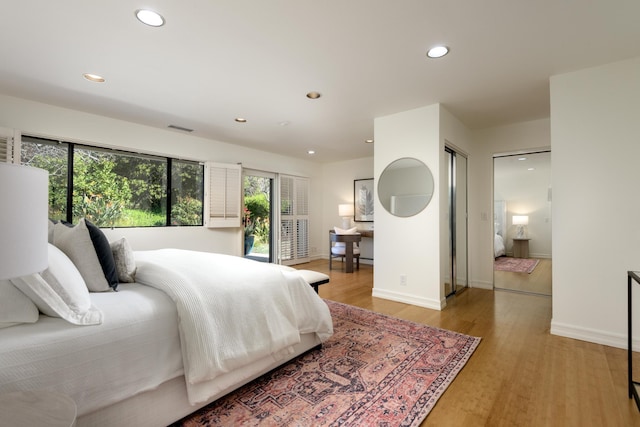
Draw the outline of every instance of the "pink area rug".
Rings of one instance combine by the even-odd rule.
[[[498,271],[503,271],[523,273],[531,273],[539,263],[539,260],[535,259],[514,258],[508,257],[500,257],[495,260],[494,265],[494,269]]]
[[[175,425],[192,426],[418,426],[424,419],[469,359],[480,342],[478,338],[410,322],[335,302],[327,301],[333,317],[334,335],[319,349],[311,351],[187,417]]]

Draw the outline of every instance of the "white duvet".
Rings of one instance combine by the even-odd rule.
[[[322,342],[333,334],[331,317],[327,306],[297,273],[284,271],[276,266],[227,255],[172,249],[136,252],[137,282],[160,289],[173,299],[177,307],[184,368],[190,402],[194,404],[205,399],[207,394],[212,394],[218,390],[210,389],[203,396],[201,383],[208,383],[225,373],[238,369],[266,356],[279,360],[291,352],[291,346],[299,342],[301,333],[315,332]]]

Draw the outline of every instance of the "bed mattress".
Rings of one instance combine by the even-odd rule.
[[[0,329],[0,393],[23,390],[48,390],[66,394],[76,402],[79,416],[110,405],[123,399],[157,387],[168,380],[182,376],[183,370],[176,305],[163,291],[135,283],[121,285],[118,292],[91,293],[92,303],[104,313],[104,322],[99,326],[75,326],[61,319],[41,315],[38,322]]]

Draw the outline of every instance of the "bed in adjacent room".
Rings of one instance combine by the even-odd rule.
[[[112,242],[119,279],[115,292],[107,281],[107,290],[89,292],[84,266],[76,267],[78,255],[69,256],[53,244],[49,244],[49,269],[43,273],[0,283],[0,361],[0,393],[27,390],[46,390],[69,395],[77,405],[77,425],[167,425],[325,341],[334,332],[328,308],[297,271],[226,255],[171,249],[134,252],[124,243],[125,250],[116,249],[119,242]]]

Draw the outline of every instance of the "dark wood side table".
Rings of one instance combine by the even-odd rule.
[[[529,258],[529,238],[513,238],[513,256],[516,258]]]
[[[639,272],[628,271],[628,285],[627,283],[628,291],[628,386],[629,398],[634,398],[634,399],[639,410],[640,410],[640,383],[633,380],[633,371],[632,367],[633,365],[632,361],[633,357],[632,340],[632,285],[634,281],[640,285],[640,277]]]

